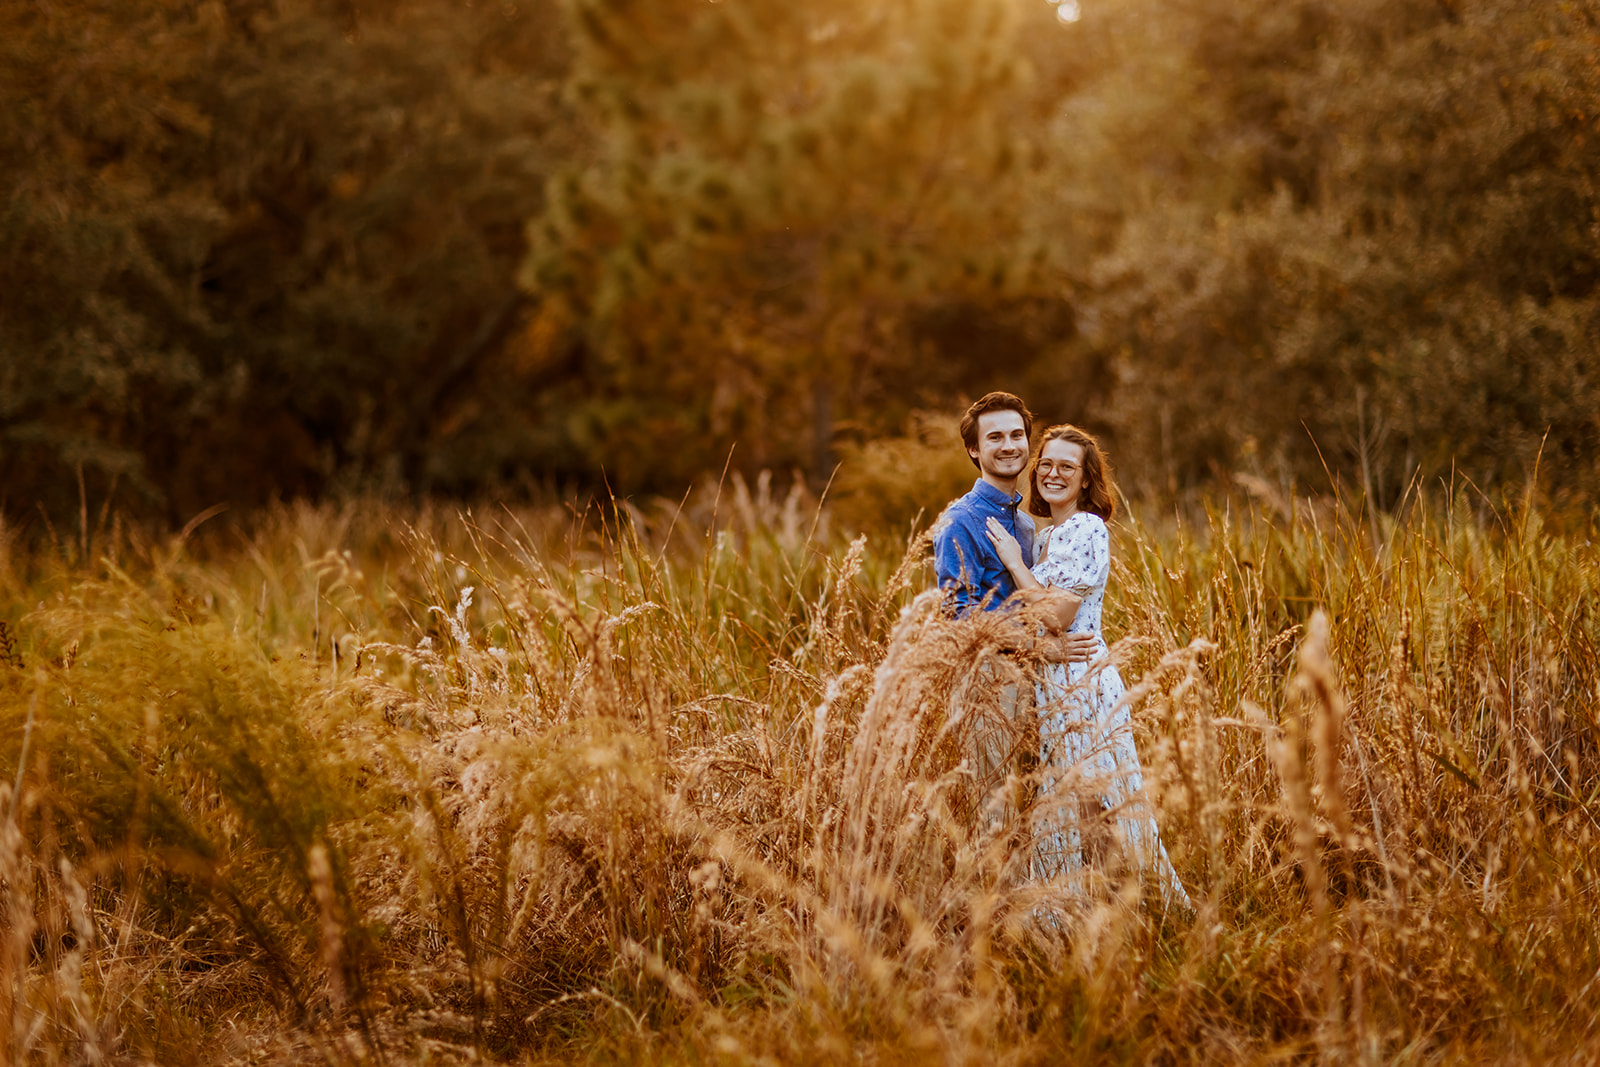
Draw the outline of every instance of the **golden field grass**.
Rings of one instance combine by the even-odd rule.
[[[215,518],[182,537],[88,528],[35,549],[0,529],[0,1039],[7,1063],[944,1063],[1591,1062],[1600,1056],[1600,620],[1595,518],[1418,493],[1398,516],[1353,514],[1339,503],[1254,497],[1123,519],[1106,619],[1130,687],[1146,781],[1195,913],[1167,910],[1137,882],[1094,871],[1074,885],[1030,885],[1014,828],[981,818],[963,756],[973,717],[1014,667],[997,652],[1002,623],[947,621],[934,609],[925,541],[878,533],[847,540],[814,501],[736,482],[677,506],[458,511],[365,501]]]

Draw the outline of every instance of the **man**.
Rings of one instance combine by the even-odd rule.
[[[984,532],[988,517],[997,517],[1019,542],[1026,562],[1032,565],[1033,518],[1018,508],[1021,498],[1016,485],[1027,463],[1033,417],[1021,399],[1007,392],[990,392],[970,406],[960,422],[960,432],[969,457],[980,473],[971,491],[951,504],[942,516],[935,534],[935,565],[940,587],[946,590],[947,604],[957,616],[965,616],[976,608],[996,611],[1016,592],[1016,585]]]
[[[1031,564],[1035,530],[1032,518],[1019,508],[1022,498],[1016,487],[1029,459],[1033,417],[1022,400],[1009,392],[988,393],[969,407],[959,424],[963,443],[980,476],[970,492],[953,502],[943,513],[934,531],[936,573],[949,609],[960,618],[976,611],[1011,611],[1019,607],[1016,584],[984,531],[988,518],[997,518],[1020,544],[1025,562]],[[1030,770],[1040,749],[1031,684],[1002,684],[997,708],[980,709],[974,729],[976,785],[984,803],[1013,769]],[[1097,646],[1092,633],[1039,638],[1036,615],[1018,614],[1016,641],[1007,643],[1011,651],[1038,655],[1053,662],[1083,662],[1091,658]],[[993,825],[998,814],[993,812],[984,821]],[[1025,798],[1017,795],[1009,801],[1020,804]]]

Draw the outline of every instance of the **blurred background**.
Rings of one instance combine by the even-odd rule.
[[[1075,420],[1104,435],[1129,491],[1159,494],[1222,483],[1348,485],[1389,507],[1413,480],[1455,472],[1489,490],[1538,480],[1553,495],[1592,501],[1600,428],[1600,6],[1561,0],[654,0],[22,0],[0,9],[0,510],[27,522],[125,511],[180,522],[212,505],[374,492],[402,495],[676,494],[709,471],[787,472],[894,520],[937,506],[972,477],[953,430],[964,402],[994,387],[1019,391],[1047,421]]]

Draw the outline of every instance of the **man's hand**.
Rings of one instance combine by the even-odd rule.
[[[1081,596],[1065,590],[1046,587],[1020,590],[1017,595],[1022,609],[1014,615],[1019,631],[1016,642],[1006,645],[1009,651],[1029,653],[1046,663],[1087,663],[1095,659],[1100,643],[1094,634],[1067,632],[1082,602]],[[1022,636],[1026,632],[1031,632],[1037,636]]]
[[[1050,663],[1088,663],[1094,658],[1100,644],[1094,634],[1085,632],[1063,634],[1053,639],[1048,637],[1040,639],[1039,652],[1042,659]]]

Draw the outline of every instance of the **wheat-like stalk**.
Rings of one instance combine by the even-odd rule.
[[[1596,923],[1600,679],[1597,568],[1589,526],[1552,534],[1533,517],[1484,526],[1428,501],[1374,526],[1331,505],[1205,510],[1180,523],[1122,526],[1107,622],[1125,673],[1150,803],[1195,908],[1191,914],[1109,862],[1047,885],[1029,877],[1030,821],[1044,798],[1025,760],[997,785],[978,780],[971,734],[1028,670],[1000,653],[1009,623],[990,615],[957,623],[939,613],[922,540],[832,539],[803,497],[733,480],[730,495],[572,520],[553,510],[474,516],[296,505],[262,516],[230,550],[127,532],[105,574],[22,569],[60,592],[22,618],[32,666],[0,671],[0,811],[0,1012],[10,1062],[205,1062],[648,1059],[736,1062],[1159,1060],[1163,1061],[1580,1059],[1600,1049],[1600,923]]]

